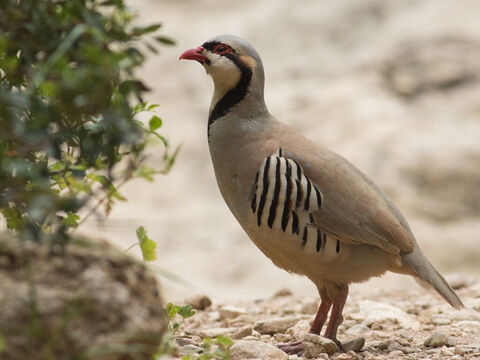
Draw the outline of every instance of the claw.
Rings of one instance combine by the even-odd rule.
[[[289,355],[300,355],[304,352],[303,351],[302,341],[297,341],[293,342],[287,343],[277,345],[278,348],[283,351]]]

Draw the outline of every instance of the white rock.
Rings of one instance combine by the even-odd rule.
[[[359,307],[360,312],[364,317],[363,323],[368,326],[374,323],[381,323],[387,321],[392,321],[401,325],[405,328],[414,329],[419,329],[419,323],[413,319],[414,318],[401,309],[397,307],[387,304],[366,300],[360,302]]]
[[[464,347],[456,345],[458,346],[455,346],[454,350],[455,354],[462,356],[466,353],[465,352]]]
[[[427,347],[433,347],[435,348],[444,346],[446,344],[447,340],[446,336],[443,334],[437,333],[435,333],[431,335],[424,341],[424,345]]]
[[[252,359],[273,360],[288,360],[289,358],[287,354],[273,345],[259,341],[252,341],[238,340],[230,349],[230,360],[248,360]]]
[[[241,339],[252,334],[252,326],[249,325],[242,327],[214,328],[199,330],[194,333],[202,338],[210,337],[213,338],[219,335],[227,336],[233,339]]]
[[[433,323],[437,325],[447,325],[451,323],[452,322],[450,317],[447,316],[442,314],[433,314],[431,317],[432,324]]]
[[[352,335],[359,336],[367,334],[371,332],[372,330],[365,325],[363,324],[356,324],[348,329],[346,332],[347,335]]]
[[[237,318],[240,315],[246,314],[246,310],[242,308],[234,306],[228,305],[226,305],[219,309],[219,316],[221,320]]]
[[[307,333],[304,338],[303,343],[302,341],[302,346],[304,350],[303,356],[308,359],[317,358],[320,354],[325,353],[329,355],[333,355],[337,350],[337,345],[331,340],[315,334]]]
[[[303,339],[304,335],[308,332],[310,328],[310,324],[309,321],[305,320],[301,320],[296,324],[290,328],[285,333],[293,336],[294,340],[298,340]]]
[[[286,317],[282,318],[275,318],[264,320],[259,321],[254,324],[253,328],[257,331],[262,334],[270,334],[272,335],[278,333],[284,333],[288,329],[292,327],[299,321],[299,317]]]

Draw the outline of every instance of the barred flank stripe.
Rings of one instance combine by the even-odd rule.
[[[327,237],[326,233],[323,233],[323,248],[325,248],[327,239]]]
[[[305,245],[308,239],[308,230],[306,226],[304,228],[302,239],[302,246],[306,246]]]
[[[257,172],[256,175],[255,179],[255,183],[254,188],[255,188],[253,198],[251,203],[251,207],[254,214],[256,211],[256,204],[257,196],[258,182],[259,172]]]
[[[304,208],[306,210],[310,209],[309,208],[309,204],[311,191],[311,183],[309,179],[307,178],[306,177],[307,181],[307,190],[305,199]]]
[[[281,185],[280,173],[280,169],[281,161],[279,157],[276,157],[276,167],[275,176],[274,191],[273,198],[270,205],[268,221],[268,225],[271,229],[275,220],[279,197]]]
[[[336,247],[336,253],[338,254],[340,251],[340,242],[341,241],[337,240]]]
[[[318,209],[319,208],[320,208],[322,204],[322,201],[320,192],[315,186],[314,188],[316,194],[317,202]]]
[[[285,232],[289,219],[291,208],[291,201],[290,201],[292,189],[291,168],[290,162],[286,161],[286,172],[285,176],[287,183],[286,190],[286,194],[284,208],[282,218],[282,230]]]
[[[297,213],[294,211],[292,211],[292,234],[299,234],[299,229],[298,225],[299,221]]]
[[[303,188],[301,182],[302,177],[302,173],[300,165],[295,161],[294,162],[297,167],[297,179],[295,180],[297,191],[295,203],[295,207],[300,207],[301,201],[302,203],[304,193],[303,192]]]
[[[267,191],[268,193],[269,181],[268,176],[270,164],[270,157],[268,157],[265,164],[263,176],[263,187],[258,210],[257,219],[258,226],[262,225],[261,224],[261,219],[263,211],[265,205],[266,197]]]
[[[322,239],[320,230],[318,228],[317,231],[317,236],[316,247],[316,251],[319,252],[321,248]]]

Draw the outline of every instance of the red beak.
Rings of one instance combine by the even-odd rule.
[[[185,59],[186,60],[196,60],[202,63],[204,63],[207,59],[207,57],[201,53],[205,50],[202,46],[200,46],[194,49],[190,49],[184,52],[180,55],[179,60]]]

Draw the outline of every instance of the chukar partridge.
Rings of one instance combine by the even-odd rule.
[[[196,48],[185,51],[179,59],[195,60],[201,63],[214,81],[214,89],[208,120],[208,141],[216,179],[221,193],[232,213],[256,246],[278,266],[290,272],[307,276],[317,287],[321,298],[321,304],[309,332],[319,334],[332,307],[325,335],[341,346],[336,337],[337,329],[343,320],[342,312],[348,293],[349,284],[361,282],[389,271],[411,275],[431,285],[449,303],[456,309],[464,305],[442,276],[430,263],[421,251],[407,222],[391,200],[363,173],[341,156],[317,145],[271,115],[264,102],[264,69],[259,55],[249,43],[237,37],[226,35],[213,38]],[[301,343],[283,347],[290,352],[301,350]]]

